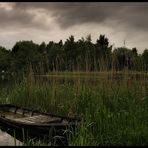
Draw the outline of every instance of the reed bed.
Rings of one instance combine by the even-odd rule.
[[[3,103],[10,103],[25,107],[27,107],[40,110],[40,111],[49,112],[55,113],[63,115],[76,116],[81,116],[82,120],[78,128],[75,132],[71,131],[72,135],[69,140],[69,145],[78,146],[103,145],[148,145],[148,85],[147,73],[140,73],[123,71],[118,73],[109,72],[95,73],[75,72],[67,73],[69,72],[62,73],[58,72],[50,73],[46,76],[41,76],[40,78],[36,78],[33,74],[23,79],[20,83],[16,83],[11,89],[1,89],[0,102]]]

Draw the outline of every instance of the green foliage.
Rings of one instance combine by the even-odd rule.
[[[77,77],[75,77],[71,74],[62,74],[68,76],[63,78],[62,84],[60,80],[62,73],[56,77],[52,77],[49,81],[47,77],[45,81],[37,81],[30,83],[29,79],[25,80],[19,84],[17,84],[3,95],[0,97],[7,97],[9,102],[20,106],[27,107],[40,110],[46,112],[51,112],[63,115],[68,115],[72,116],[77,115],[81,116],[83,120],[76,129],[72,131],[72,135],[70,138],[70,145],[74,145],[76,146],[81,145],[85,146],[90,145],[148,145],[147,137],[148,138],[147,130],[148,130],[147,122],[148,124],[148,100],[147,73],[146,76],[142,77],[143,74],[131,73],[120,73],[116,75],[111,75],[111,73],[102,74],[100,73],[92,74],[94,73],[80,73],[80,75],[76,73]],[[123,76],[118,79],[113,79],[119,77],[117,76]],[[27,145],[31,145],[29,141]],[[2,103],[5,103],[3,98]]]
[[[142,59],[144,64],[145,70],[148,70],[148,49],[145,49],[142,55]]]
[[[23,72],[27,71],[28,65],[37,66],[40,60],[40,57],[38,51],[37,53],[38,49],[38,45],[34,43],[31,41],[20,41],[16,43],[12,49],[12,54],[13,62],[12,60],[14,68],[17,72],[18,70],[21,71],[25,71]]]
[[[3,71],[8,71],[9,67],[10,69],[10,64],[11,60],[10,51],[6,50],[4,47],[0,47],[0,71],[5,70]]]
[[[147,54],[147,49],[140,56],[137,52],[137,48],[128,49],[124,47],[119,47],[112,51],[112,45],[110,45],[109,40],[105,35],[100,35],[96,42],[97,43],[92,43],[91,35],[89,35],[85,38],[81,38],[77,42],[72,34],[64,43],[61,39],[58,43],[51,41],[47,44],[43,41],[40,45],[36,44],[32,41],[20,41],[15,44],[13,48],[9,51],[2,47],[0,47],[0,70],[4,70],[8,72],[15,73],[19,73],[26,74],[31,65],[32,71],[36,74],[44,74],[50,71],[108,71],[113,69],[117,71],[125,69],[143,71],[147,71],[148,67]]]

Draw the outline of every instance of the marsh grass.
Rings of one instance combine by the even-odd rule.
[[[41,111],[48,112],[56,113],[62,115],[66,115],[72,116],[76,115],[81,116],[82,120],[77,128],[73,131],[69,140],[69,145],[79,146],[96,145],[148,145],[148,96],[147,73],[143,73],[130,72],[125,70],[121,73],[119,72],[118,74],[113,72],[107,73],[97,73],[99,72],[93,73],[75,72],[68,74],[68,72],[64,73],[50,73],[51,77],[48,76],[46,77],[46,81],[41,81],[35,80],[34,74],[29,76],[30,77],[25,78],[20,83],[16,83],[12,89],[6,91],[6,90],[1,89],[1,102],[5,103],[4,98],[8,97],[8,102],[21,106],[26,107],[37,109]],[[62,83],[60,82],[61,78],[61,74],[63,79]],[[27,145],[32,145],[29,141]],[[53,75],[56,77],[52,77]]]

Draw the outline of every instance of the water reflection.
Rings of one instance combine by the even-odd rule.
[[[127,74],[125,75],[121,73],[113,74],[101,74],[97,73],[99,74],[93,74],[85,75],[87,74],[81,75],[62,75],[58,74],[54,75],[33,75],[31,79],[33,81],[37,83],[51,84],[55,83],[62,84],[68,84],[66,83],[73,85],[79,83],[84,84],[95,85],[99,82],[102,82],[103,80],[109,82],[113,81],[120,82],[128,80],[132,82],[133,81],[137,80],[141,80],[148,81],[148,75],[144,74]],[[21,83],[21,82],[23,79],[21,78],[15,78],[11,76],[7,77],[5,75],[4,79],[1,74],[0,79],[0,88],[5,88],[10,89],[16,84]],[[24,77],[24,81],[28,79],[30,81],[28,78]]]

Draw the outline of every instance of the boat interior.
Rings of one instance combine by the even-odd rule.
[[[13,107],[7,108],[9,107],[3,108],[5,107],[1,108],[0,109],[0,116],[4,118],[10,119],[14,121],[26,123],[37,124],[41,124],[56,123],[67,123],[69,122],[63,119],[64,118],[56,117],[52,116],[36,112],[37,111],[33,111],[25,109]]]

